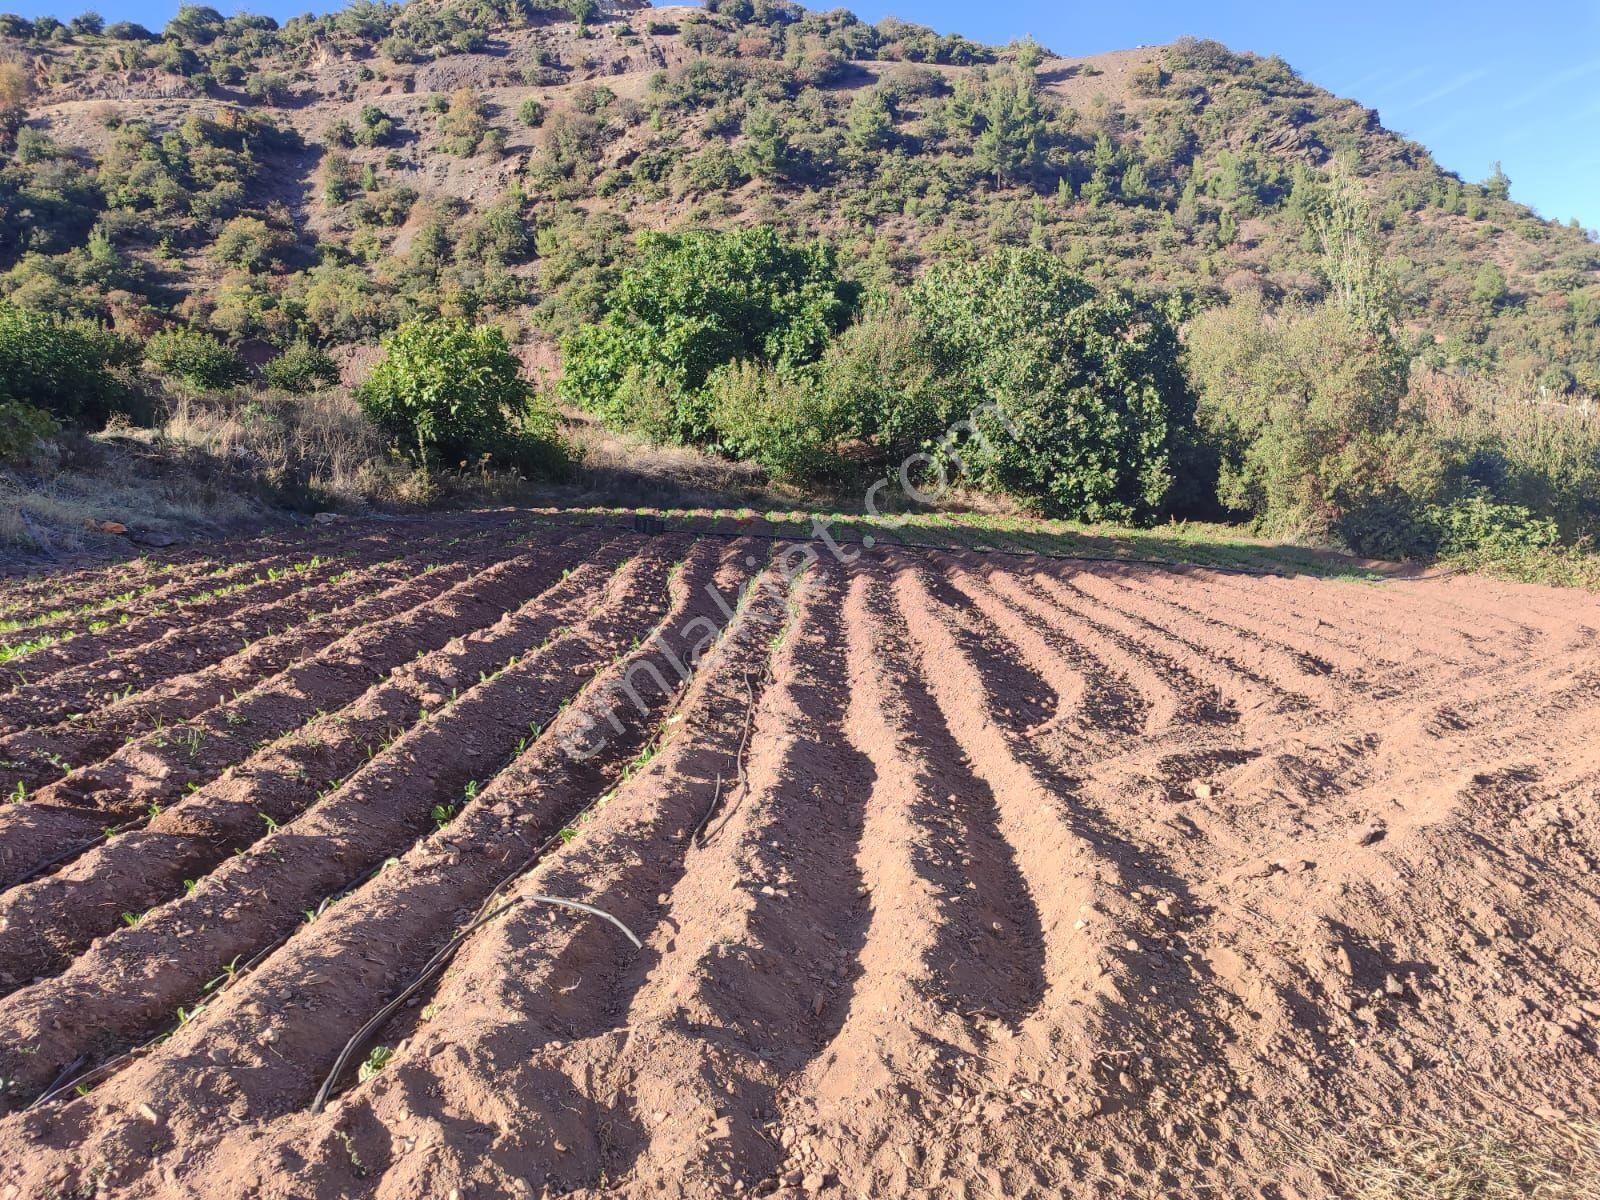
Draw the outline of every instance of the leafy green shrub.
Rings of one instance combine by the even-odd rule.
[[[911,454],[933,448],[953,419],[937,374],[930,333],[902,297],[891,297],[872,305],[832,343],[820,363],[818,386],[833,402],[846,423],[845,436],[869,440],[877,449],[876,461],[893,468]]]
[[[176,327],[157,332],[146,342],[144,356],[146,361],[162,373],[197,388],[224,388],[240,382],[246,377],[245,367],[234,351],[211,334],[189,327]]]
[[[124,377],[137,358],[137,347],[126,339],[87,322],[61,320],[0,302],[0,402],[13,407],[18,420],[34,430],[40,423],[26,409],[36,410],[61,423],[99,429],[114,412],[140,419],[148,419],[148,402]]]
[[[355,144],[368,148],[386,145],[393,141],[396,130],[396,122],[380,109],[371,104],[362,106],[359,116],[359,122],[350,136]]]
[[[1470,485],[1458,495],[1436,502],[1423,502],[1396,486],[1367,497],[1341,514],[1334,531],[1357,554],[1392,560],[1470,556],[1487,561],[1555,547],[1560,537],[1555,521],[1536,516],[1523,505],[1498,501],[1483,487]]]
[[[252,272],[263,271],[279,263],[293,240],[280,230],[274,229],[259,218],[240,216],[230,220],[224,225],[210,251],[212,259],[220,264],[236,266]]]
[[[1578,408],[1550,403],[1527,383],[1490,378],[1480,381],[1446,379],[1446,395],[1429,404],[1429,389],[1438,387],[1442,379],[1414,373],[1413,387],[1428,406],[1429,425],[1445,440],[1462,448],[1465,477],[1502,501],[1522,505],[1534,513],[1554,519],[1567,540],[1600,535],[1600,422]]]
[[[1437,532],[1437,552],[1446,555],[1480,552],[1491,554],[1512,554],[1520,551],[1554,546],[1560,538],[1554,521],[1534,516],[1525,506],[1499,502],[1482,489],[1476,489],[1445,504],[1429,506],[1426,517]]]
[[[1370,502],[1381,509],[1394,488],[1424,502],[1441,492],[1447,463],[1414,414],[1401,410],[1409,363],[1392,339],[1369,330],[1342,308],[1332,305],[1268,313],[1259,298],[1246,293],[1227,307],[1206,313],[1192,321],[1187,341],[1188,361],[1200,399],[1200,422],[1219,450],[1222,462],[1218,496],[1229,509],[1249,515],[1264,533],[1320,536],[1361,525],[1360,511]]]
[[[339,383],[339,371],[336,363],[326,352],[305,341],[296,341],[263,367],[263,376],[269,386],[296,394],[306,394]]]
[[[40,440],[56,432],[58,428],[57,423],[44,411],[34,406],[0,397],[0,462],[19,457]]]
[[[438,128],[441,135],[441,147],[449,154],[466,157],[476,154],[490,130],[485,102],[471,87],[461,87],[451,94],[444,110],[438,114]]]
[[[602,321],[583,327],[563,341],[563,395],[614,424],[628,425],[626,378],[651,377],[677,397],[672,433],[676,440],[712,444],[719,439],[705,387],[713,370],[740,360],[791,372],[816,360],[852,313],[856,291],[840,279],[833,254],[823,246],[789,243],[768,227],[724,233],[642,234],[637,257],[624,268]]]
[[[1431,559],[1439,549],[1439,529],[1430,516],[1428,506],[1398,487],[1392,487],[1364,496],[1337,514],[1331,530],[1349,550],[1365,557],[1388,560]]]
[[[454,465],[487,454],[503,459],[554,462],[559,456],[554,425],[542,411],[533,409],[530,390],[520,373],[520,365],[499,329],[442,318],[417,318],[402,325],[383,340],[384,358],[355,394],[364,412],[418,465]]]
[[[735,457],[757,462],[776,479],[795,482],[818,482],[837,461],[836,446],[846,429],[837,406],[825,390],[810,386],[808,380],[787,377],[768,366],[739,361],[716,370],[708,381],[709,413],[721,437],[721,449]]]
[[[1173,485],[1182,431],[1192,420],[1193,400],[1181,373],[1176,333],[1161,313],[1143,309],[1121,295],[1102,293],[1069,271],[1061,260],[1038,250],[1004,250],[973,263],[935,268],[911,289],[910,305],[927,332],[948,423],[970,422],[954,449],[977,482],[1032,502],[1049,513],[1089,520],[1147,521],[1162,513]]]

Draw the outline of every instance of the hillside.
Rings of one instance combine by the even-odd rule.
[[[286,23],[188,8],[159,35],[126,26],[0,19],[0,57],[26,66],[14,146],[0,171],[0,293],[28,307],[97,316],[144,334],[171,320],[208,326],[260,361],[299,336],[327,345],[365,344],[417,308],[440,308],[506,324],[534,362],[549,362],[549,337],[595,315],[614,263],[635,230],[763,223],[840,242],[849,268],[869,283],[912,275],[927,261],[1001,243],[1044,245],[1091,278],[1207,304],[1241,292],[1316,297],[1323,287],[1305,217],[1308,197],[1337,158],[1348,162],[1365,186],[1408,327],[1433,366],[1495,368],[1553,391],[1600,392],[1600,245],[1509,200],[1504,178],[1473,185],[1440,169],[1424,148],[1384,129],[1376,112],[1305,82],[1286,64],[1195,41],[1076,59],[1026,44],[990,48],[891,20],[872,27],[843,12],[817,14],[776,1],[654,10],[621,0],[550,7],[418,1],[398,7],[358,4],[334,16]]]

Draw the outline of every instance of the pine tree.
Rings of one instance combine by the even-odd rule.
[[[873,88],[859,94],[852,104],[847,117],[846,144],[855,155],[861,156],[889,145],[893,132],[892,116],[881,90]]]
[[[1510,179],[1504,172],[1500,162],[1496,160],[1492,173],[1484,183],[1485,190],[1492,199],[1501,200],[1509,199],[1511,183]]]
[[[984,170],[994,176],[997,184],[1024,179],[1039,164],[1045,123],[1032,73],[1020,70],[987,82],[979,112],[981,128],[974,145],[975,157]]]

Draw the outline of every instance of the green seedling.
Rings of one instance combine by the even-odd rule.
[[[384,1046],[375,1046],[358,1070],[358,1081],[366,1082],[381,1072],[393,1058],[394,1052],[391,1048]]]
[[[239,956],[236,957],[223,966],[219,975],[206,983],[203,990],[210,991],[219,986],[231,986],[237,977],[239,972],[238,968]]]

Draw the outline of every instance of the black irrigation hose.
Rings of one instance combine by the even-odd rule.
[[[71,1087],[76,1087],[100,1078],[168,1038],[187,1022],[181,1020],[179,1024],[69,1079],[66,1073],[83,1064],[81,1058],[71,1065],[42,1093],[27,1106],[27,1111],[41,1107]],[[226,974],[226,982],[211,995],[219,995],[231,987],[273,953],[287,943],[299,929],[298,925],[261,949],[242,966]],[[351,894],[384,870],[391,860],[385,859],[364,873],[343,890],[325,898],[314,911],[320,913],[330,905]],[[193,1015],[197,1015],[206,1002],[203,998]]]
[[[516,898],[491,910],[496,897],[548,857],[563,841],[562,832],[573,827],[606,798],[607,793],[594,798],[495,886],[480,906],[474,919],[456,933],[430,958],[410,984],[386,1004],[348,1040],[314,1099],[310,1111],[315,1114],[322,1111],[337,1079],[347,1066],[351,1056],[442,968],[457,951],[467,936],[515,905],[527,902],[570,908],[603,918],[618,927],[638,949],[643,943],[622,921],[604,910],[576,901],[539,894]],[[746,670],[746,684],[752,698],[749,710],[754,708],[754,691]],[[684,697],[681,693],[666,717],[677,711]],[[753,576],[745,591],[747,596],[756,584]],[[731,618],[723,632],[724,636],[734,623]],[[595,524],[592,528],[616,528]],[[748,720],[745,736],[749,734]]]
[[[481,915],[452,935],[451,939],[432,956],[409,985],[386,1004],[346,1042],[313,1101],[310,1110],[315,1115],[323,1110],[335,1084],[351,1058],[365,1041],[378,1031],[413,996],[444,967],[468,936],[500,915],[521,903],[533,903],[569,908],[602,918],[615,925],[637,948],[642,949],[642,942],[621,920],[606,911],[577,901],[537,894],[516,897]]]
[[[745,722],[736,759],[736,776],[729,793],[737,796],[714,829],[706,831],[722,800],[722,781],[719,773],[712,802],[690,839],[697,847],[706,848],[721,833],[736,812],[743,798],[747,780],[746,759],[747,749],[755,718],[756,692],[752,679],[752,672],[747,668],[743,674],[748,697]],[[771,672],[769,664],[758,675],[764,681],[770,678]]]

